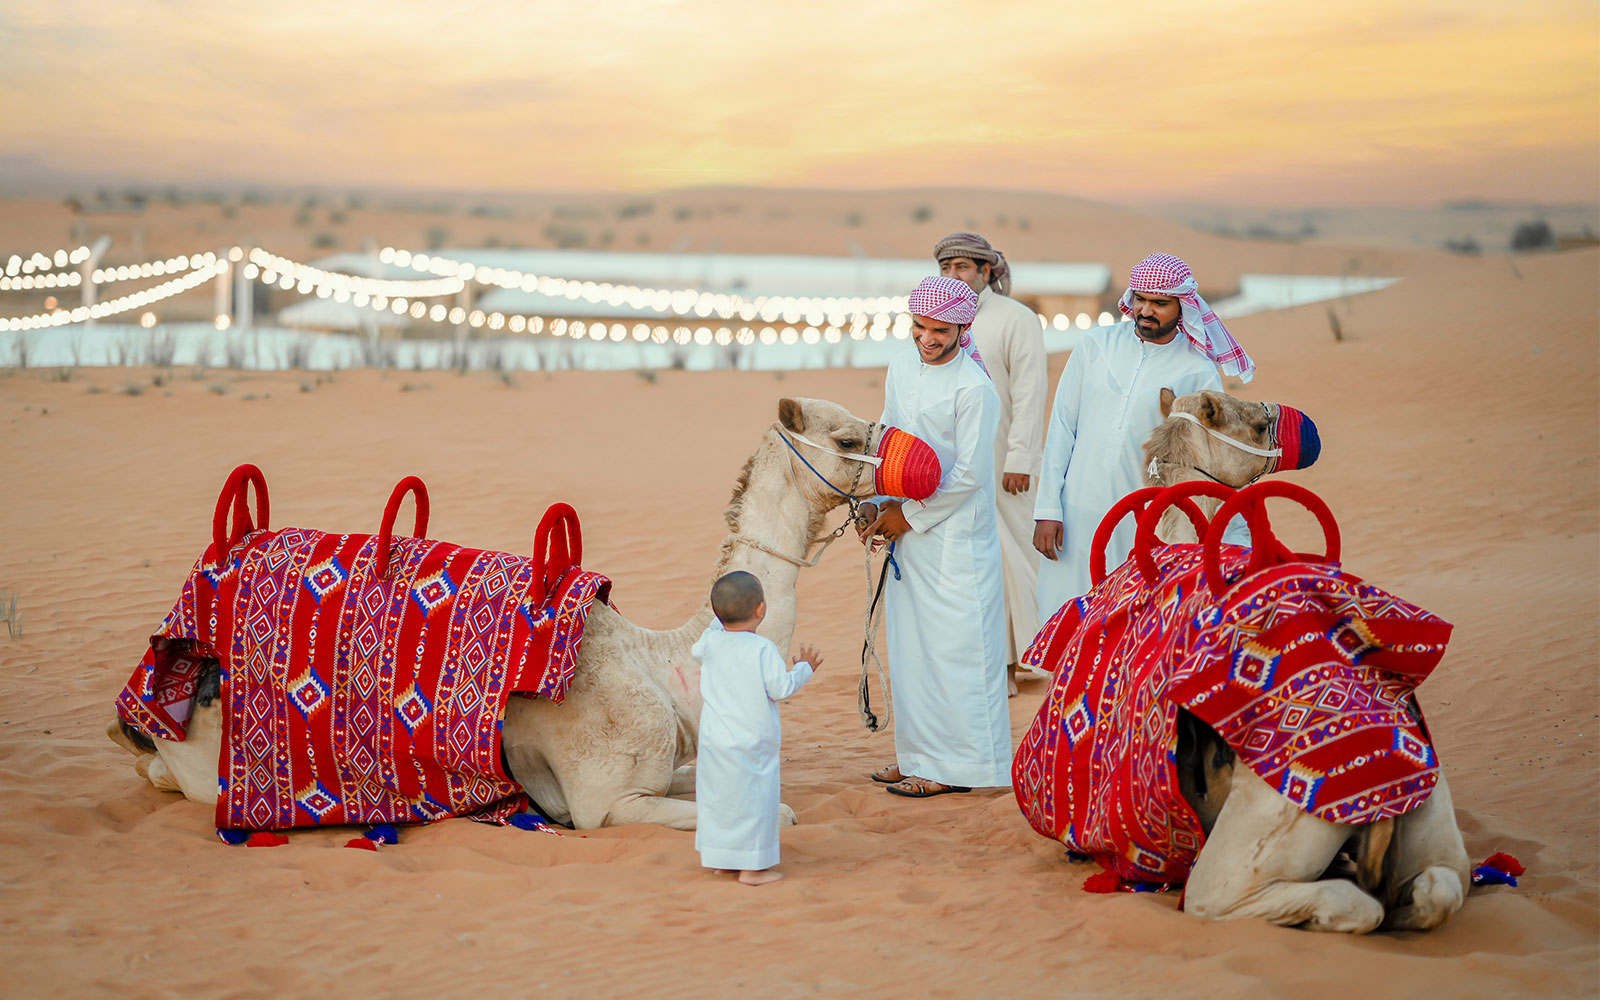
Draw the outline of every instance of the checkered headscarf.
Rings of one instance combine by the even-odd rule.
[[[1173,297],[1179,300],[1181,307],[1180,325],[1190,341],[1225,373],[1238,376],[1245,382],[1251,381],[1255,370],[1254,362],[1232,336],[1211,308],[1197,292],[1197,284],[1188,265],[1179,258],[1164,254],[1153,254],[1134,267],[1130,273],[1129,287],[1119,302],[1121,313],[1133,317],[1133,295],[1134,291]]]
[[[941,276],[932,276],[924,279],[908,296],[908,310],[911,314],[960,325],[964,327],[970,326],[978,310],[978,295],[962,280]],[[969,332],[963,330],[958,339],[960,348],[988,375],[987,370]]]

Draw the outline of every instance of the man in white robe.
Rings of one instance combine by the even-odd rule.
[[[989,377],[960,350],[959,337],[976,313],[977,297],[967,285],[950,278],[927,278],[911,296],[914,350],[897,356],[888,365],[882,421],[916,436],[938,454],[942,471],[939,490],[925,501],[887,501],[864,537],[878,532],[891,544],[897,574],[891,569],[885,599],[888,659],[895,710],[896,763],[872,775],[897,795],[921,797],[1009,784],[1012,752],[1005,675],[1004,598],[994,498],[994,440],[1001,410]]]
[[[1222,390],[1218,367],[1247,381],[1253,376],[1254,364],[1198,294],[1192,273],[1180,259],[1157,253],[1130,271],[1130,284],[1119,305],[1128,321],[1088,331],[1071,355],[1058,384],[1047,429],[1039,495],[1034,508],[1034,545],[1043,556],[1038,579],[1038,609],[1041,621],[1091,589],[1090,550],[1093,535],[1108,510],[1125,495],[1146,485],[1142,447],[1160,419],[1160,389],[1169,388],[1179,396],[1204,389]],[[1114,532],[1107,547],[1107,570],[1124,562],[1133,542],[1134,520],[1126,517]]]
[[[1033,482],[1039,476],[1044,442],[1044,409],[1048,391],[1048,364],[1042,329],[1034,310],[1009,297],[1011,282],[1009,265],[1003,254],[980,235],[957,231],[937,242],[934,253],[941,275],[961,280],[978,293],[978,310],[968,333],[991,378],[1000,401],[1000,420],[995,440],[996,510],[1001,545],[1006,617],[1006,656],[1009,692],[1015,695],[1017,664],[1041,625],[1036,601],[1040,555],[1033,545],[1035,492]]]

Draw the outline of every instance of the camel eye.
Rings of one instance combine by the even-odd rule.
[[[1264,421],[1255,425],[1255,431],[1259,434],[1266,434],[1269,424]]]
[[[851,451],[856,449],[860,446],[860,442],[856,439],[852,438],[837,439],[838,446],[845,451]]]

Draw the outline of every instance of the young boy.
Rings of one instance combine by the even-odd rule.
[[[713,622],[691,650],[701,665],[702,708],[695,782],[698,816],[695,843],[704,867],[739,872],[739,882],[760,886],[785,877],[772,869],[779,862],[780,730],[778,702],[793,695],[822,663],[814,648],[802,643],[792,669],[787,669],[775,644],[755,632],[765,616],[766,606],[760,581],[749,572],[735,571],[716,580],[711,591],[711,606],[721,626]]]

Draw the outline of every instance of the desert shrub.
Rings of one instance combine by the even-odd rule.
[[[317,234],[312,241],[313,248],[323,249],[337,247],[340,241],[338,236],[332,232],[324,231]]]
[[[1481,247],[1471,235],[1455,239],[1445,240],[1444,247],[1449,252],[1465,255],[1477,255],[1481,253]]]
[[[934,211],[931,205],[924,204],[914,207],[911,211],[911,218],[914,223],[923,223],[928,221],[933,217]]]
[[[1515,229],[1511,239],[1511,249],[1517,251],[1546,250],[1555,247],[1555,237],[1549,224],[1544,220],[1533,220],[1519,224]]]
[[[444,247],[450,240],[450,230],[446,227],[435,224],[427,227],[424,231],[424,239],[428,250],[438,250]]]

